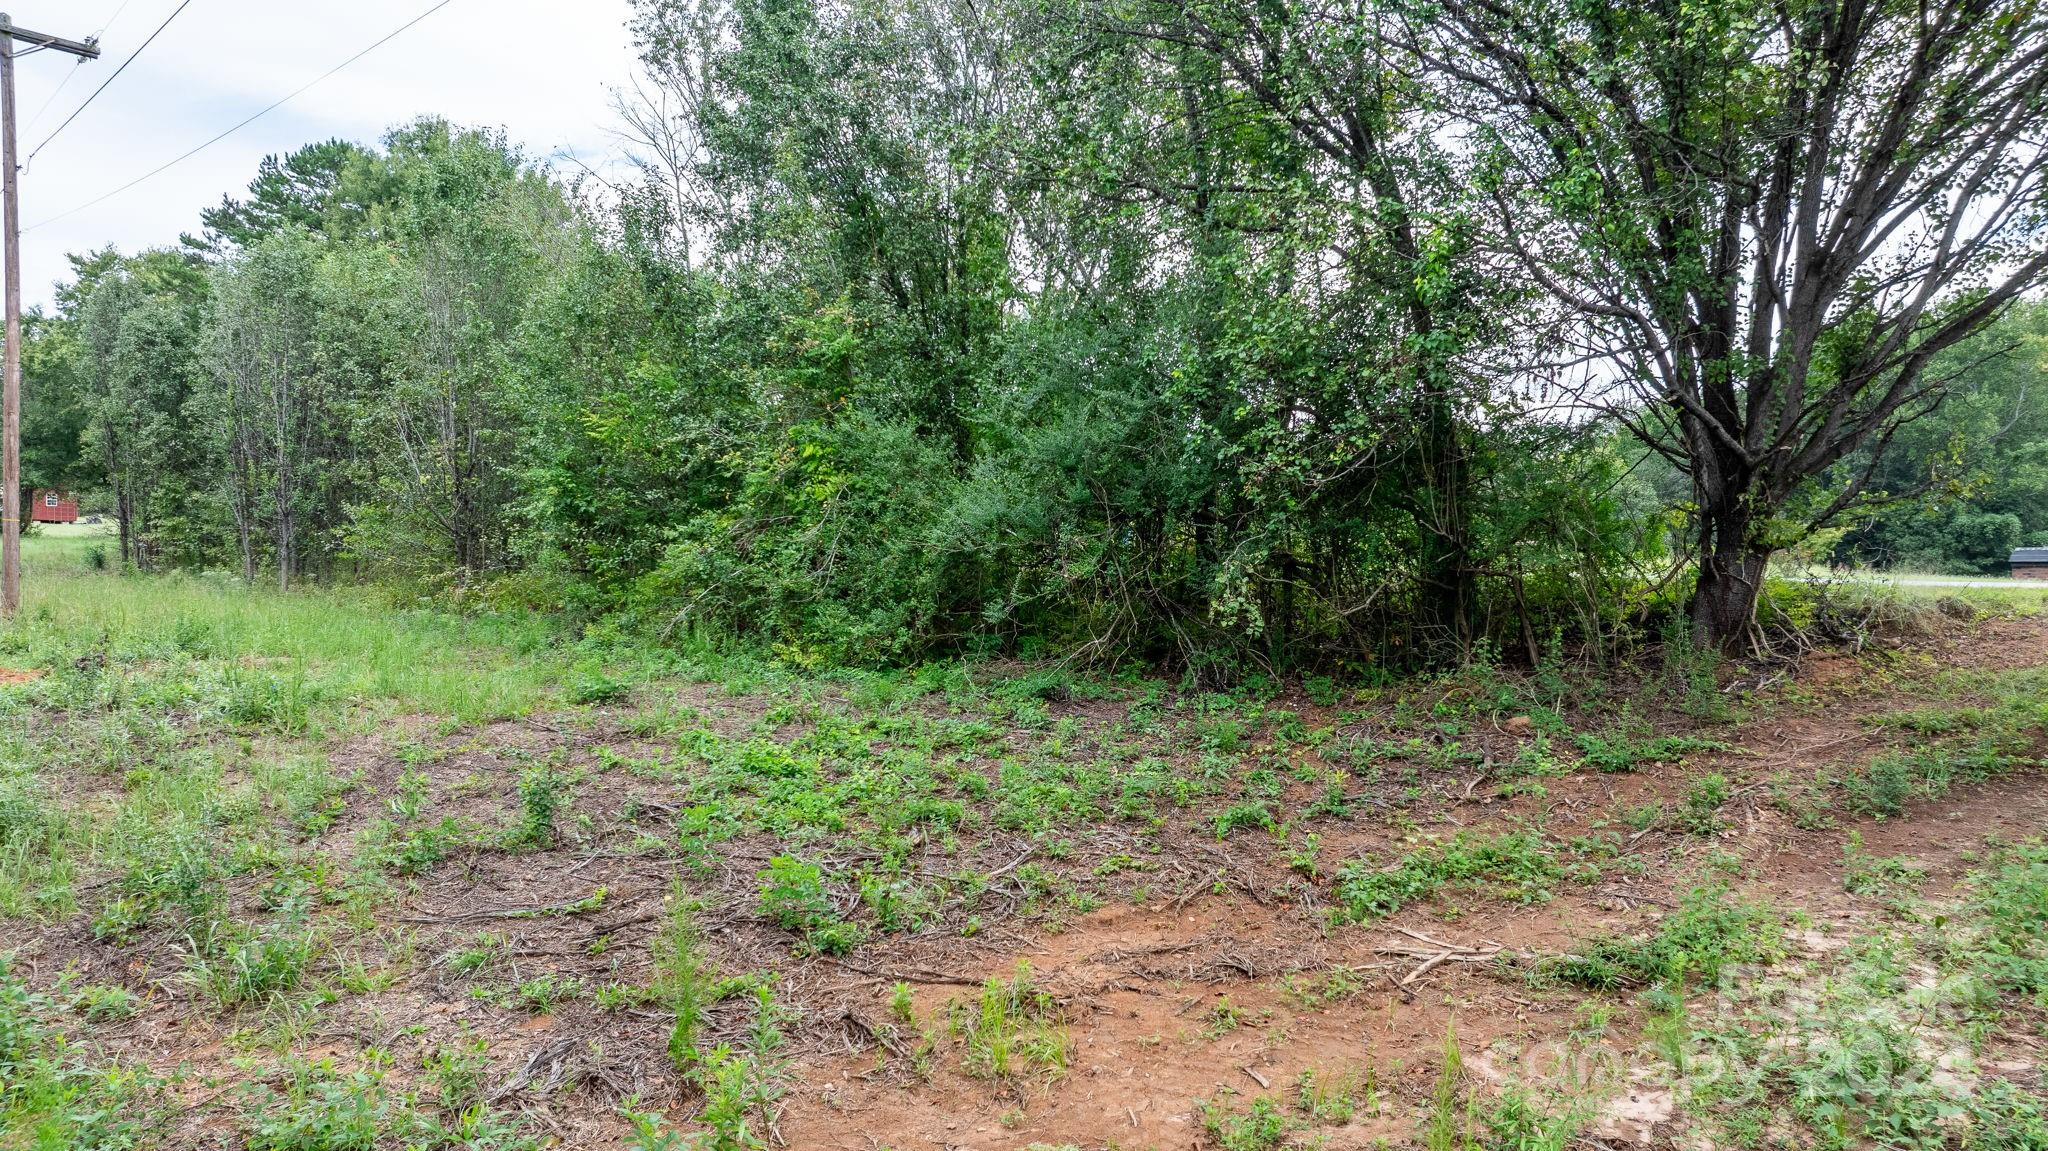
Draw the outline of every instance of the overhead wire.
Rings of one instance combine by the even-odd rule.
[[[72,80],[79,74],[79,70],[87,61],[81,58],[75,61],[75,66],[64,77],[20,131],[25,133],[33,129],[53,105]],[[132,0],[123,0],[110,17],[95,31],[90,39],[96,41],[104,37],[105,33],[118,21]]]
[[[194,0],[181,0],[180,4],[150,36],[76,109],[47,137],[28,154],[24,164],[32,162],[37,154],[59,135],[115,81]]]
[[[93,207],[138,186],[226,138],[343,70],[450,4],[454,0],[439,0],[430,7],[378,40],[304,85],[234,125],[158,167],[98,197],[24,228],[23,232],[32,231]]]

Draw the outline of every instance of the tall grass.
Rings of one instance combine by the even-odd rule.
[[[227,659],[254,658],[292,661],[291,678],[324,699],[341,702],[389,699],[406,707],[470,721],[525,714],[547,697],[568,667],[559,629],[546,617],[472,616],[394,604],[370,589],[336,588],[290,591],[248,584],[229,574],[134,576],[96,568],[91,559],[94,549],[112,549],[112,539],[75,536],[34,536],[24,542],[24,613],[4,634],[5,662],[65,663],[100,645],[109,657],[146,659],[175,650]]]

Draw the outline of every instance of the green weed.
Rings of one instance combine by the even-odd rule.
[[[281,1069],[281,1087],[258,1083],[249,1088],[244,1105],[245,1144],[249,1151],[374,1151],[388,1140],[415,1139],[430,1132],[430,1126],[401,1093],[388,1085],[383,1068],[375,1063],[365,1068],[342,1072],[330,1059],[313,1062],[293,1061]]]
[[[963,1067],[971,1076],[1002,1080],[1033,1074],[1053,1075],[1063,1072],[1069,1063],[1069,1041],[1053,998],[1034,986],[1029,965],[1021,960],[1011,979],[989,978],[977,999],[971,1002],[954,1001],[949,1009],[950,1030],[963,1047]]]
[[[89,1021],[96,1022],[129,1018],[138,1010],[139,998],[125,987],[91,984],[80,988],[70,996],[68,1007]]]
[[[784,1045],[780,1010],[769,987],[756,988],[756,1016],[749,1033],[749,1050],[735,1051],[723,1045],[703,1054],[692,1071],[692,1078],[705,1097],[698,1119],[708,1128],[690,1145],[694,1151],[759,1151],[767,1145],[760,1135],[767,1130],[773,1108],[785,1092],[781,1082],[787,1068],[775,1053]]]
[[[291,919],[253,931],[234,929],[218,949],[196,952],[188,959],[188,977],[223,1008],[267,1002],[298,987],[318,950],[318,937],[312,929]]]
[[[519,778],[518,791],[521,806],[519,819],[507,837],[508,846],[544,849],[553,846],[556,832],[555,823],[569,785],[569,778],[549,765],[527,769]]]
[[[1271,1151],[1284,1145],[1295,1126],[1280,1104],[1269,1098],[1260,1097],[1252,1100],[1248,1108],[1241,1112],[1233,1112],[1219,1102],[1211,1100],[1198,1101],[1198,1109],[1204,1129],[1215,1143],[1226,1151]]]
[[[1967,906],[1977,920],[1979,929],[1961,947],[1973,967],[1993,986],[2048,1002],[2048,841],[2037,840],[2004,848],[1969,876]]]
[[[857,926],[841,919],[824,887],[821,869],[816,865],[787,856],[776,856],[759,876],[759,904],[762,914],[777,926],[801,934],[807,948],[821,954],[844,954],[859,944],[861,936]]]
[[[1578,1144],[1580,1134],[1590,1118],[1590,1109],[1582,1104],[1555,1110],[1550,1109],[1525,1088],[1509,1087],[1484,1115],[1487,1148],[1503,1151],[1567,1151]]]
[[[1248,1013],[1234,1005],[1228,997],[1224,995],[1202,1015],[1203,1037],[1213,1040],[1237,1029],[1248,1021]]]
[[[463,975],[473,975],[481,973],[496,965],[506,953],[507,941],[501,933],[484,932],[479,934],[471,944],[451,952],[446,961],[451,971]]]
[[[1347,1124],[1359,1116],[1372,1117],[1380,1113],[1382,1104],[1375,1074],[1369,1068],[1362,1074],[1355,1072],[1332,1074],[1306,1069],[1298,1075],[1295,1085],[1295,1108],[1311,1123],[1339,1126]]]
[[[482,1103],[489,1062],[489,1045],[484,1039],[471,1037],[448,1044],[438,1044],[423,1056],[423,1069],[437,1096],[443,1111],[460,1113]]]
[[[1219,840],[1225,839],[1237,831],[1251,829],[1272,831],[1278,826],[1267,802],[1254,800],[1234,805],[1219,813],[1214,820],[1216,836]]]
[[[1462,1057],[1454,1024],[1447,1028],[1439,1071],[1432,1090],[1431,1103],[1424,1131],[1424,1145],[1427,1151],[1478,1151],[1472,1145],[1470,1103],[1462,1091],[1463,1071]]]
[[[140,1145],[157,1109],[161,1084],[143,1071],[118,1065],[96,1066],[88,1063],[59,1026],[60,1007],[13,975],[0,956],[0,1146],[29,1149],[126,1148]]]
[[[514,989],[517,1000],[528,1010],[537,1014],[550,1013],[561,1003],[580,997],[584,989],[580,979],[555,973],[543,973],[517,984]]]
[[[1903,857],[1873,857],[1864,850],[1861,834],[1850,831],[1843,847],[1844,889],[1850,894],[1890,898],[1908,896],[1926,877],[1925,871]]]
[[[672,1063],[679,1068],[688,1068],[698,1060],[697,1039],[704,1011],[717,1000],[717,981],[709,959],[703,954],[702,943],[694,921],[694,906],[679,882],[671,892],[667,918],[653,946],[655,974],[651,990],[654,998],[673,1014],[666,1048]]]
[[[1573,736],[1584,765],[1603,773],[1634,772],[1647,765],[1682,764],[1688,756],[1705,752],[1728,750],[1728,745],[1720,741],[1690,736],[1669,736],[1650,738],[1635,738],[1623,733],[1607,735],[1583,732]]]
[[[1512,832],[1490,837],[1463,833],[1425,846],[1382,868],[1363,860],[1350,861],[1338,869],[1335,880],[1339,921],[1363,923],[1383,918],[1409,904],[1432,897],[1445,889],[1479,888],[1497,896],[1521,902],[1536,902],[1548,897],[1553,887],[1566,877],[1565,868],[1539,836],[1528,832]]]
[[[1704,837],[1716,835],[1727,826],[1719,814],[1732,795],[1728,779],[1720,774],[1708,774],[1697,779],[1689,786],[1674,816],[1677,825],[1692,834]]]
[[[1661,982],[1676,988],[1692,983],[1713,984],[1734,965],[1773,962],[1783,954],[1783,928],[1777,917],[1766,908],[1739,899],[1722,887],[1701,887],[1686,894],[1677,910],[1660,921],[1652,933],[1637,937],[1607,936],[1587,941],[1569,955],[1546,958],[1537,964],[1540,976],[1598,991]]]

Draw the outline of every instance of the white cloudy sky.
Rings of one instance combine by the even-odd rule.
[[[197,231],[199,210],[246,186],[262,156],[333,136],[373,142],[388,126],[431,112],[463,124],[501,126],[531,154],[544,157],[568,151],[599,169],[619,150],[611,133],[610,88],[625,84],[634,65],[627,33],[628,0],[454,0],[396,39],[234,135],[129,192],[74,215],[43,223],[158,166],[308,82],[431,7],[435,0],[192,0],[189,6],[93,104],[37,157],[22,178],[23,280],[28,303],[48,302],[52,284],[69,270],[63,255],[113,243],[127,250],[174,242],[182,231]],[[24,158],[177,8],[179,0],[0,0],[18,26],[76,39],[99,33],[102,59],[78,67],[68,55],[45,51],[18,61],[18,105]]]

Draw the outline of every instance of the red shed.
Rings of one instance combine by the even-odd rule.
[[[79,519],[79,509],[75,497],[69,493],[50,489],[31,490],[31,521],[41,523],[73,523]]]

